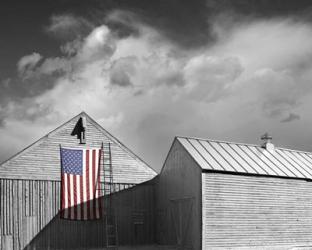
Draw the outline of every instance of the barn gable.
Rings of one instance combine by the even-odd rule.
[[[238,143],[227,142],[186,137],[178,137],[175,139],[180,142],[197,163],[201,167],[203,171],[207,171],[224,172],[242,174],[285,177],[305,179],[312,179],[312,153],[280,148],[275,147],[273,150],[268,150],[258,145],[254,145]]]
[[[198,239],[201,233],[201,171],[196,162],[187,152],[183,146],[179,141],[174,140],[165,161],[161,172],[158,178],[157,193],[157,228],[158,230],[157,235],[158,243],[166,245],[172,245],[179,246],[184,249],[200,249],[201,242]]]
[[[53,131],[49,133],[28,147],[0,165],[0,174],[1,178],[12,179],[52,180],[60,181],[60,154],[59,149],[60,145],[64,147],[101,147],[102,143],[106,144],[110,143],[111,145],[113,172],[114,170],[114,182],[119,183],[132,183],[130,184],[140,183],[151,179],[156,176],[156,172],[137,156],[84,112],[82,112]],[[73,135],[74,130],[81,117],[85,117],[86,123],[86,144],[82,145],[77,135]]]

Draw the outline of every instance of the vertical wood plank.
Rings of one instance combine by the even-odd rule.
[[[21,226],[23,217],[23,206],[22,199],[23,201],[22,194],[23,196],[22,189],[22,180],[18,180],[18,214],[19,218],[18,219],[18,242],[19,246],[18,249],[22,249],[23,245],[22,243],[23,241],[23,234]]]
[[[9,228],[9,235],[12,235],[13,233],[13,192],[12,194],[13,189],[12,184],[12,180],[9,180],[8,192],[9,200],[9,216],[8,220]],[[13,242],[12,243],[13,245]]]
[[[13,239],[12,235],[5,235],[3,236],[2,237],[2,241],[3,249],[7,250],[6,249],[10,250],[13,249]]]
[[[3,192],[4,200],[4,209],[3,224],[4,222],[3,229],[3,235],[7,235],[8,233],[8,226],[7,222],[8,214],[7,207],[8,209],[7,194],[7,180],[4,180],[4,194]]]
[[[13,240],[12,238],[13,244],[13,249],[17,249],[17,238],[18,240],[17,231],[17,221],[18,217],[16,211],[17,213],[17,200],[16,185],[17,181],[12,181],[12,232]]]
[[[26,219],[25,214],[26,216],[26,209],[25,211],[26,206],[26,202],[25,198],[26,194],[25,193],[26,185],[26,181],[24,180],[22,180],[22,185],[21,190],[22,194],[21,199],[22,200],[21,205],[21,226],[20,224],[21,232],[21,243],[22,247],[24,247],[26,243],[25,228],[26,223]]]
[[[3,216],[4,218],[3,207],[4,204],[3,199],[4,198],[3,191],[3,181],[4,180],[0,179],[0,236],[3,235]],[[1,248],[1,244],[0,246]]]

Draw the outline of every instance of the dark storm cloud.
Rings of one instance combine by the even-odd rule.
[[[0,113],[0,127],[6,126],[5,125],[5,118],[6,118],[3,113]]]
[[[238,20],[247,19],[271,18],[278,17],[288,17],[290,16],[302,19],[309,19],[311,7],[311,1],[305,0],[300,1],[284,0],[239,0],[235,1],[229,0],[197,0],[193,1],[181,0],[164,0],[152,1],[138,0],[134,1],[118,0],[111,3],[100,1],[101,9],[108,13],[114,10],[125,10],[134,14],[142,22],[157,29],[165,36],[186,49],[214,43],[216,38],[211,27],[213,21],[221,15],[225,18],[233,18]],[[126,22],[118,22],[108,22],[108,25],[123,35],[135,34],[137,31],[130,26],[124,25]]]
[[[136,70],[134,64],[136,63],[137,59],[134,57],[126,57],[114,61],[112,64],[110,71],[110,83],[113,85],[122,86],[120,87],[125,87],[133,85],[130,78],[130,74],[134,74]]]
[[[227,0],[208,0],[206,1],[208,9],[211,13],[215,13],[230,12],[238,14],[242,16],[249,17],[253,16],[259,18],[267,17],[290,16],[295,16],[302,17],[302,14],[308,15],[309,9],[311,9],[311,1],[307,0],[296,1],[288,0],[239,0],[235,1]]]
[[[39,95],[48,90],[53,88],[56,84],[55,80],[59,75],[57,72],[52,75],[47,75],[29,79],[22,80],[22,79],[17,77],[11,79],[8,85],[5,80],[0,83],[1,90],[0,95],[0,104],[5,104],[11,101],[16,101],[21,100],[25,98],[34,97]]]
[[[116,1],[116,6],[113,8],[129,11],[135,13],[140,19],[140,21],[157,29],[164,35],[173,41],[183,46],[197,46],[201,45],[207,41],[207,11],[206,2],[201,0],[190,1],[170,0],[146,1],[140,0],[138,1]]]
[[[32,53],[21,58],[18,62],[16,67],[17,73],[16,75],[10,78],[5,79],[0,82],[0,107],[2,107],[2,111],[0,108],[0,114],[2,121],[5,117],[4,113],[7,113],[7,105],[14,103],[24,103],[25,99],[35,97],[41,94],[54,88],[57,83],[57,79],[64,75],[66,72],[70,71],[70,64],[66,61],[61,58],[52,58],[42,59],[41,55],[37,53]]]
[[[112,85],[117,85],[123,87],[129,86],[132,85],[132,84],[128,75],[128,74],[123,71],[112,71],[110,74],[110,81]]]
[[[288,117],[280,121],[283,123],[291,122],[297,120],[301,119],[300,118],[300,115],[294,114],[295,113],[290,113]]]
[[[21,56],[32,52],[34,48],[44,56],[57,56],[61,53],[59,49],[63,42],[52,39],[45,31],[46,27],[50,24],[50,18],[67,15],[78,18],[82,24],[85,33],[90,25],[98,26],[104,22],[107,14],[115,10],[126,10],[133,13],[139,17],[141,21],[159,30],[173,41],[187,48],[201,46],[208,42],[212,43],[214,39],[211,30],[209,21],[221,13],[229,13],[247,17],[274,17],[290,15],[308,19],[311,7],[311,1],[305,0],[298,1],[288,0],[240,0],[236,1],[226,0],[196,0],[192,1],[184,0],[159,0],[155,1],[137,0],[132,1],[124,0],[92,0],[88,1],[66,0],[55,0],[41,1],[37,0],[23,1],[12,1],[6,0],[1,2],[0,15],[0,28],[1,32],[0,47],[0,79],[11,77],[15,72],[15,64]],[[132,34],[136,32],[133,28],[126,27],[115,22],[108,24],[118,32],[124,35]],[[76,22],[72,19],[67,19],[67,23],[76,26]]]
[[[282,120],[288,132],[297,133],[301,138],[305,136],[301,129],[289,130],[289,121],[297,119],[297,125],[304,122],[298,119],[297,112],[303,117],[308,117],[312,92],[308,84],[312,76],[310,51],[312,42],[312,31],[308,13],[310,3],[306,1],[297,2],[291,1],[201,1],[165,0],[152,1],[140,0],[88,1],[66,0],[25,1],[9,8],[0,8],[0,27],[3,28],[0,43],[0,79],[9,79],[0,81],[0,135],[2,139],[14,143],[16,147],[27,138],[37,137],[50,126],[55,126],[84,109],[115,134],[124,134],[131,144],[137,143],[143,154],[158,166],[159,153],[166,148],[164,143],[177,134],[199,135],[203,137],[220,135],[216,138],[240,132],[238,138],[253,141],[254,132],[273,126],[279,132]],[[20,61],[19,68],[15,65]]]

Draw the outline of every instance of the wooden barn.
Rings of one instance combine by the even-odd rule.
[[[133,244],[154,242],[154,187],[148,182],[156,176],[156,172],[125,146],[86,114],[83,112],[48,134],[0,165],[0,249],[16,250],[21,249],[76,249],[103,248],[106,244],[104,224],[104,220],[72,221],[60,219],[59,213],[60,207],[60,180],[61,176],[60,157],[60,146],[65,147],[99,147],[110,144],[111,162],[113,170],[113,181],[112,185],[115,198],[115,210],[117,221],[120,226],[117,233],[119,244]],[[103,173],[101,173],[101,182],[103,182]]]
[[[157,203],[157,241],[162,244],[178,245],[185,249],[302,249],[312,249],[312,153],[274,147],[269,136],[264,136],[264,142],[261,146],[182,137],[175,138],[158,179]]]

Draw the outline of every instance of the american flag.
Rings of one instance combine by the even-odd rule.
[[[75,220],[82,220],[99,219],[101,216],[101,208],[99,199],[100,195],[99,191],[100,179],[99,170],[101,153],[102,151],[100,148],[84,149],[61,148],[61,164],[62,168],[61,181],[61,218]]]

